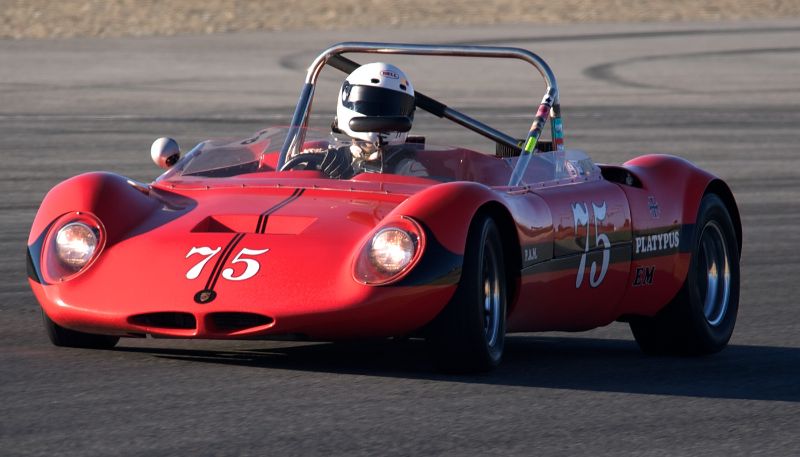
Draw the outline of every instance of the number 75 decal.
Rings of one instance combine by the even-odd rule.
[[[589,284],[591,288],[595,288],[601,285],[608,270],[610,258],[610,250],[611,244],[608,235],[599,231],[599,224],[606,220],[607,208],[605,200],[601,205],[591,203],[591,213],[587,204],[579,202],[572,204],[572,208],[574,223],[574,229],[577,237],[579,227],[585,227],[586,231],[585,249],[582,254],[576,278],[576,289],[581,287],[585,274],[587,259],[590,249],[589,231],[590,223],[590,214],[593,213],[594,237],[594,244],[598,247],[602,245],[602,261],[598,264],[597,260],[591,262],[589,276]]]
[[[251,278],[256,275],[260,268],[260,264],[256,259],[244,257],[245,256],[256,256],[261,255],[269,251],[269,249],[258,250],[242,248],[231,261],[231,265],[235,265],[241,263],[245,264],[245,270],[238,276],[234,276],[235,270],[231,266],[222,271],[222,277],[227,280],[236,281],[241,281]],[[191,268],[186,274],[186,278],[191,280],[197,279],[208,262],[220,252],[221,246],[215,249],[205,246],[200,247],[192,247],[186,255],[187,259],[196,254],[206,257]]]

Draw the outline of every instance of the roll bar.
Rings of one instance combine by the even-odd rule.
[[[535,116],[526,140],[520,144],[516,138],[506,134],[449,107],[438,101],[415,91],[415,102],[418,107],[438,117],[448,119],[496,142],[512,148],[522,148],[522,153],[508,185],[517,186],[548,118],[550,119],[554,146],[557,150],[563,150],[563,133],[556,79],[550,67],[541,57],[524,49],[509,47],[472,46],[454,45],[433,45],[355,42],[342,42],[328,48],[318,55],[308,69],[304,84],[291,123],[290,130],[282,147],[278,160],[277,169],[281,169],[289,155],[298,152],[305,139],[305,128],[308,124],[316,83],[323,67],[328,64],[346,73],[352,72],[360,64],[340,56],[346,53],[366,53],[466,57],[506,58],[523,60],[534,66],[545,80],[546,90]]]

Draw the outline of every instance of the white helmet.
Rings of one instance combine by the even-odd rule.
[[[393,65],[385,63],[370,63],[361,66],[352,72],[343,83],[339,93],[339,100],[337,106],[336,125],[338,129],[353,138],[376,144],[380,138],[382,144],[401,144],[406,141],[407,132],[388,132],[384,133],[370,132],[355,132],[349,127],[350,120],[356,117],[373,116],[406,116],[413,120],[413,115],[415,106],[413,87],[403,71]]]

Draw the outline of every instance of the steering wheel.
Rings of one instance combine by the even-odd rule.
[[[348,179],[353,176],[353,172],[349,150],[345,148],[332,148],[327,150],[324,154],[319,152],[309,153],[301,153],[289,160],[280,170],[283,171],[293,169],[302,166],[301,170],[319,170],[329,178],[338,179]]]
[[[300,170],[319,170],[325,155],[320,153],[300,153],[288,161],[281,167],[280,171],[292,170],[301,166],[302,165],[306,165]]]

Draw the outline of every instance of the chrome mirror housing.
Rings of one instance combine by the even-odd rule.
[[[167,137],[161,137],[154,141],[151,147],[151,157],[154,163],[159,167],[163,169],[167,169],[173,166],[177,162],[180,157],[180,150],[178,144],[174,139]]]

